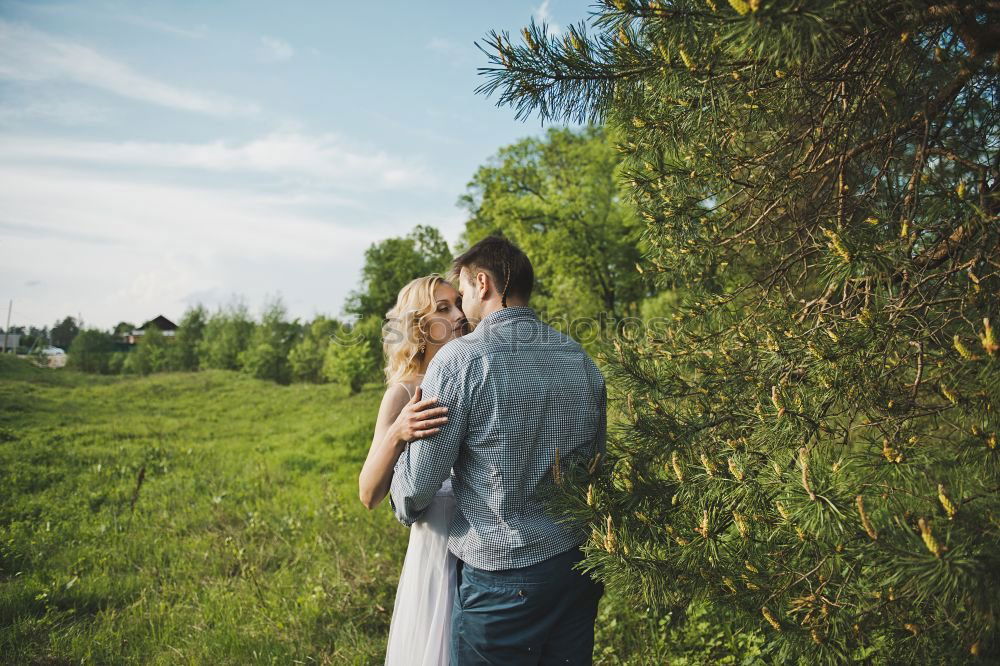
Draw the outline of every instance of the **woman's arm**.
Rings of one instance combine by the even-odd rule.
[[[421,389],[417,388],[412,399],[408,399],[406,391],[401,385],[395,385],[387,390],[381,403],[371,446],[366,460],[359,476],[359,498],[368,509],[372,509],[380,503],[389,492],[395,463],[408,442],[435,434],[446,421],[447,408],[435,408],[436,397],[421,401],[422,394]]]

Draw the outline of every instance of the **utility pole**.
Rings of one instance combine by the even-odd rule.
[[[7,341],[9,336],[10,326],[10,322],[13,300],[14,299],[10,299],[9,305],[8,314],[6,325],[4,331],[4,336],[2,349],[2,353],[6,353],[7,345]],[[16,355],[16,348],[15,350],[14,350]]]

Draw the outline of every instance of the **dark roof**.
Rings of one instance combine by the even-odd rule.
[[[161,331],[176,330],[178,326],[162,315],[158,315],[157,317],[144,323],[138,330],[143,330],[152,324],[156,325]]]

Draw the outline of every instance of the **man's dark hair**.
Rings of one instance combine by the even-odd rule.
[[[529,300],[534,284],[534,273],[529,259],[523,251],[507,239],[498,235],[491,235],[481,240],[453,260],[452,275],[457,280],[463,267],[471,271],[484,270],[490,273],[496,284],[501,290],[502,305],[506,308],[506,298],[508,294],[516,295],[525,301]]]

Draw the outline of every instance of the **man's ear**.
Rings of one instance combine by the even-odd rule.
[[[476,287],[480,295],[480,300],[485,300],[489,294],[492,286],[489,274],[481,270],[476,272]]]

